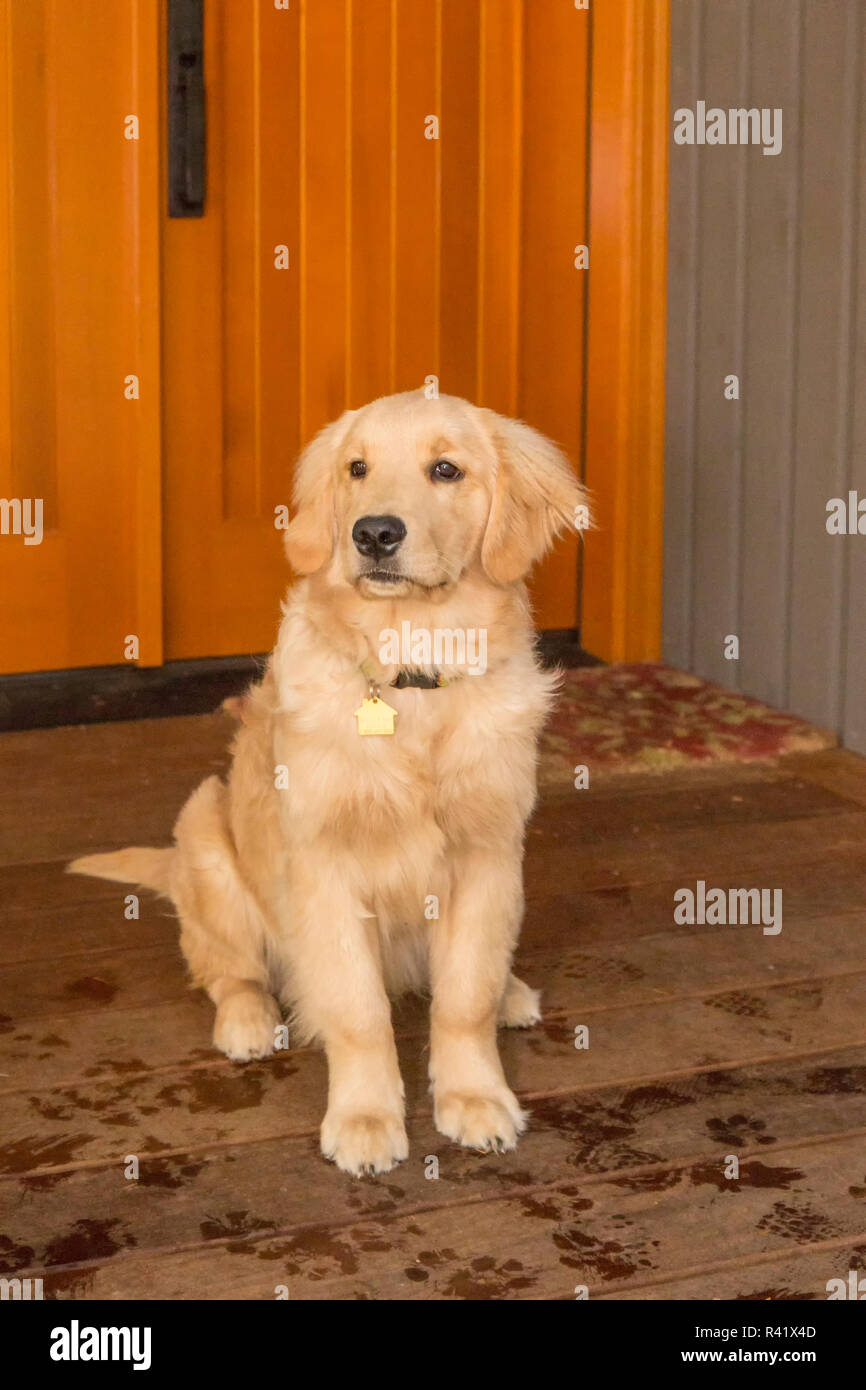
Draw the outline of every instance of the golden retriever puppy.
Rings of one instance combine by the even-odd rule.
[[[509,972],[521,920],[523,831],[535,798],[536,743],[557,679],[538,667],[524,576],[584,504],[584,493],[558,448],[528,426],[456,398],[411,391],[347,412],[318,435],[299,458],[286,551],[301,580],[291,588],[266,676],[232,707],[239,721],[228,783],[211,776],[194,792],[178,816],[173,847],[87,856],[70,866],[78,872],[151,886],[173,900],[180,918],[182,947],[193,978],[216,1004],[214,1044],[238,1061],[271,1054],[283,1007],[290,1011],[295,1041],[318,1039],[327,1052],[330,1091],[321,1133],[322,1152],[351,1174],[386,1171],[408,1155],[402,1087],[388,998],[411,990],[431,994],[430,1074],[436,1127],[453,1141],[481,1150],[511,1149],[527,1120],[506,1081],[497,1048],[496,1023],[526,1027],[538,1019],[538,995]]]

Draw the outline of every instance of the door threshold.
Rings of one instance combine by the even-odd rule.
[[[0,731],[4,732],[73,725],[199,714],[215,711],[225,698],[242,693],[264,670],[268,654],[172,661],[158,667],[140,668],[127,664],[0,676]],[[603,664],[581,648],[577,629],[561,629],[538,633],[538,647],[543,665],[570,667]]]

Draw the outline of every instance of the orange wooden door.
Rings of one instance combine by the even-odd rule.
[[[273,511],[289,501],[293,460],[303,442],[346,407],[436,378],[440,389],[524,418],[555,438],[581,460],[586,272],[575,268],[575,247],[586,240],[589,27],[586,14],[559,0],[302,0],[285,10],[269,0],[207,0],[205,43],[208,114],[208,190],[203,218],[163,221],[163,334],[165,490],[165,651],[172,658],[260,651],[271,647],[288,574]],[[539,625],[567,629],[578,620],[577,539],[566,539],[535,581]]]
[[[273,510],[289,501],[293,461],[304,441],[345,407],[437,378],[440,389],[524,418],[564,444],[598,496],[600,529],[588,539],[586,573],[579,593],[577,537],[566,537],[534,582],[539,626],[584,629],[586,646],[602,657],[654,657],[658,649],[661,507],[667,0],[594,0],[591,14],[567,0],[291,0],[205,0],[209,147],[207,208],[202,219],[169,219],[165,167],[165,3],[146,0],[0,0],[0,234],[0,673],[241,653],[269,648],[288,576]],[[592,278],[575,265],[575,249],[591,242]],[[29,536],[41,504],[41,543]]]
[[[136,637],[142,661],[161,661],[160,406],[158,319],[158,270],[159,125],[157,9],[149,5],[107,4],[102,0],[0,0],[0,380],[0,673],[123,662],[128,637]]]

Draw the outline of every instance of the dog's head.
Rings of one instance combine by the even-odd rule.
[[[586,497],[561,450],[534,429],[452,396],[427,399],[421,391],[380,398],[359,410],[349,411],[320,432],[300,457],[295,478],[295,515],[285,535],[289,561],[300,575],[325,569],[331,579],[353,585],[366,598],[395,597],[452,588],[469,569],[480,569],[491,583],[503,585],[523,578],[564,527],[577,525]]]

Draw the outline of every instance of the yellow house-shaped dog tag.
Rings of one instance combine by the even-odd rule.
[[[393,735],[396,711],[383,700],[379,698],[368,697],[363,700],[361,705],[355,712],[358,733],[363,736],[378,735]]]

